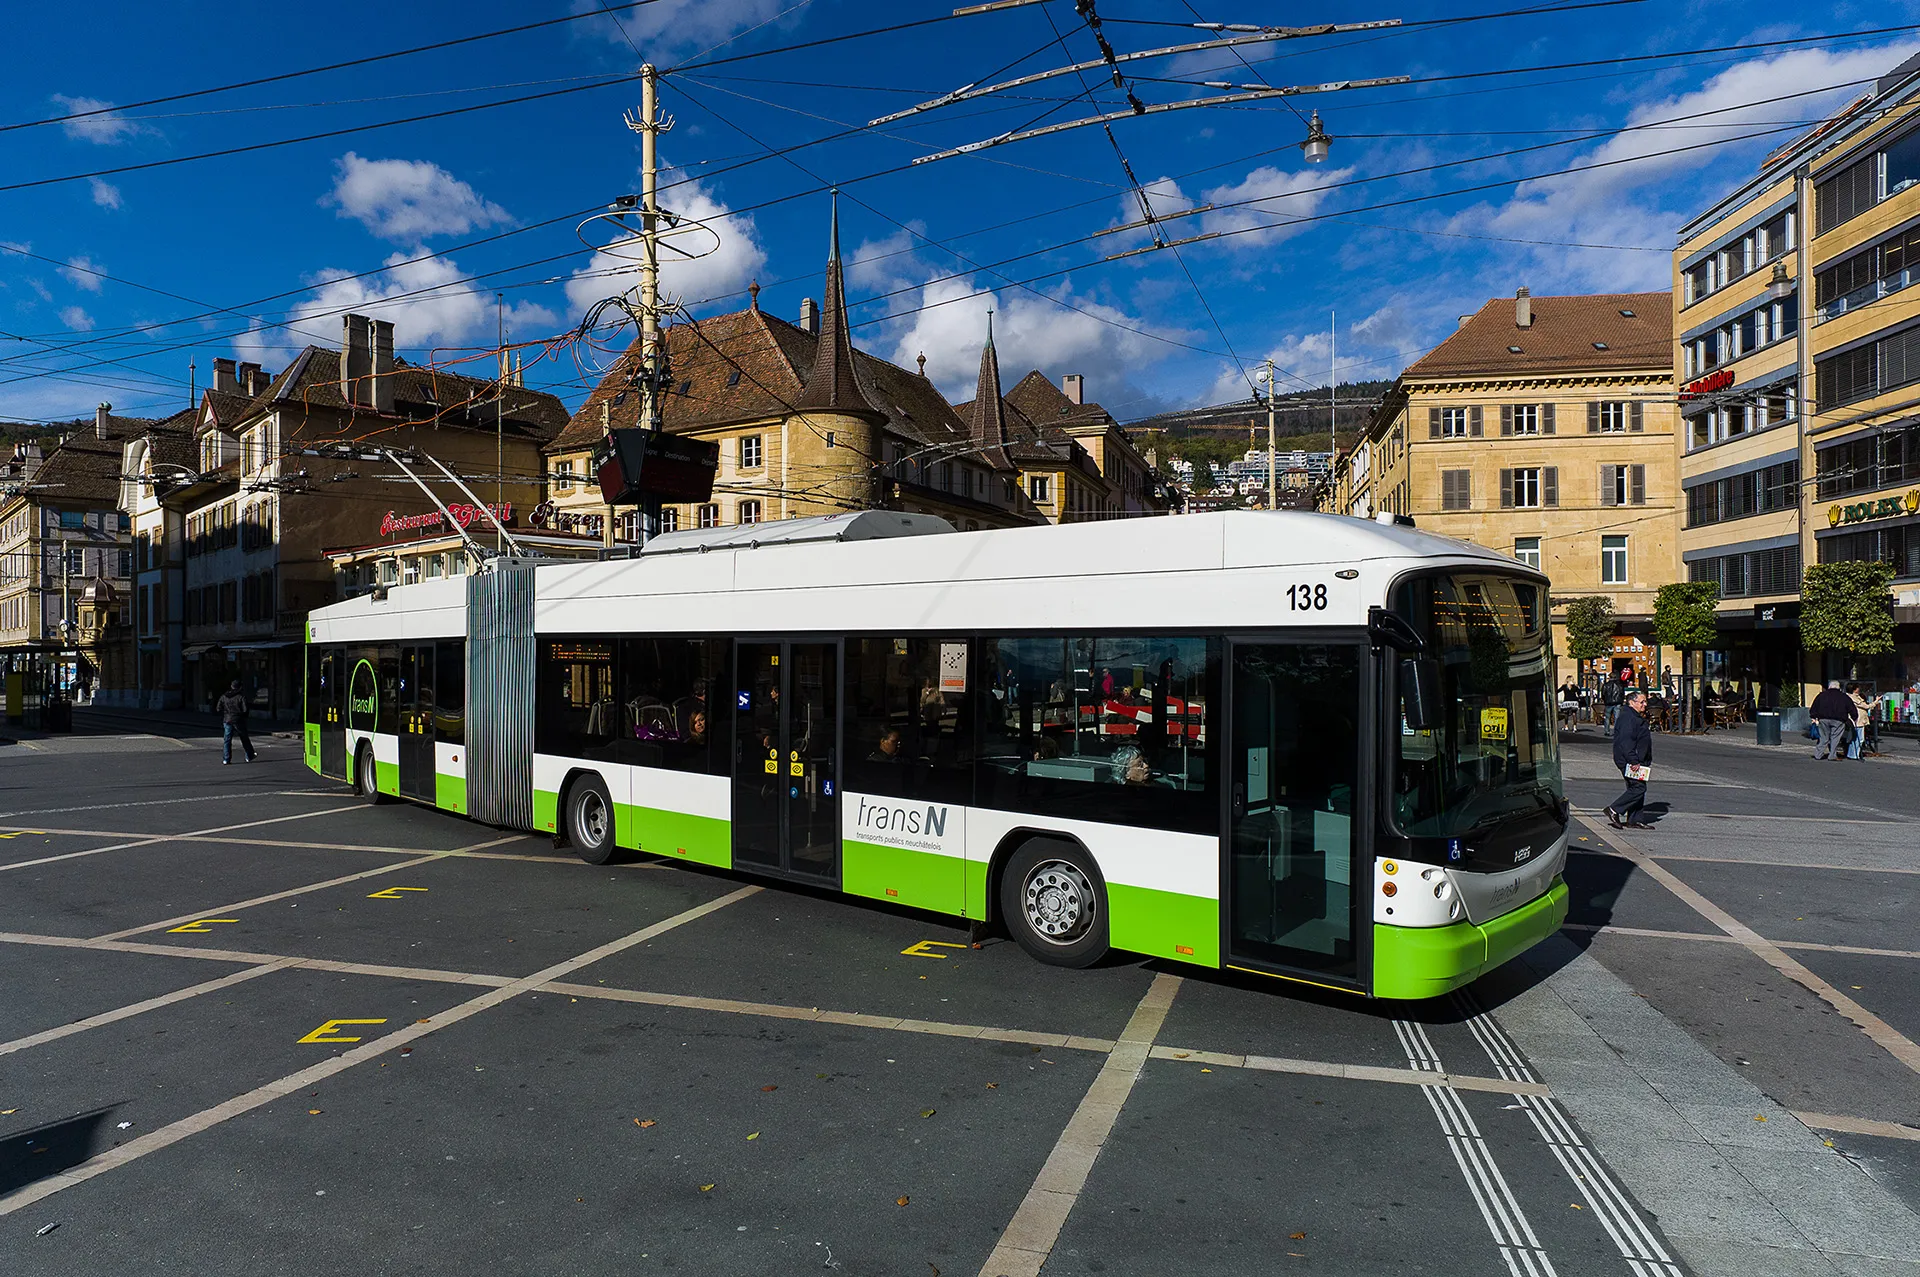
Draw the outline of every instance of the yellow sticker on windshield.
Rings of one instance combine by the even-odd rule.
[[[1509,726],[1509,711],[1504,708],[1482,708],[1481,713],[1480,735],[1482,739],[1504,741],[1508,738]]]

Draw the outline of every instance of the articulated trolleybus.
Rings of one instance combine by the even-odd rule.
[[[1546,578],[1510,558],[1403,526],[1313,514],[1247,512],[962,533],[928,516],[878,511],[661,535],[630,560],[512,563],[343,601],[310,617],[305,736],[308,765],[373,800],[409,798],[502,827],[552,833],[593,864],[630,852],[818,886],[1001,926],[1040,961],[1083,967],[1112,948],[1394,998],[1427,998],[1461,986],[1558,930],[1566,911],[1567,809],[1560,790]]]

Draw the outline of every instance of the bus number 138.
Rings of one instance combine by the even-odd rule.
[[[1306,584],[1289,586],[1287,593],[1292,611],[1324,611],[1327,607],[1327,588],[1325,584],[1310,585]]]

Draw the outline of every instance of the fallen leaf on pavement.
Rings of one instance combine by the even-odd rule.
[[[1766,1122],[1768,1119],[1764,1114],[1755,1115],[1755,1120],[1759,1122]]]
[[[777,1084],[770,1084],[759,1088],[764,1092],[772,1092],[778,1089]]]
[[[1299,1231],[1288,1234],[1291,1240],[1303,1240],[1306,1235],[1304,1231]]]
[[[657,1124],[657,1119],[641,1119],[635,1118],[633,1120],[636,1125],[644,1129],[652,1127]]]
[[[998,1083],[985,1083],[987,1089],[998,1089],[999,1085]]]
[[[920,1116],[924,1119],[933,1117],[937,1110],[931,1108],[921,1112]]]
[[[710,1192],[715,1186],[714,1184],[710,1183],[701,1186],[699,1191],[703,1192]]]
[[[1584,1208],[1578,1203],[1570,1203],[1570,1209],[1583,1210]]]
[[[746,1138],[750,1141],[757,1140],[760,1133],[756,1131],[750,1134]]]
[[[314,1109],[308,1109],[309,1115],[320,1115],[323,1111],[316,1108]]]
[[[904,1207],[909,1204],[910,1198],[907,1196],[903,1195],[896,1199],[896,1206]]]

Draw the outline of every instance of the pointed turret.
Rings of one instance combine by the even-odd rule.
[[[843,283],[839,240],[836,190],[831,220],[830,253],[826,271],[824,314],[811,372],[805,387],[793,405],[798,411],[826,411],[884,417],[862,391],[854,363]]]
[[[972,406],[971,435],[975,448],[985,461],[996,469],[1011,469],[1011,462],[1006,453],[1007,433],[999,370],[992,332],[992,311],[988,310],[987,340],[982,353],[976,393]]]

